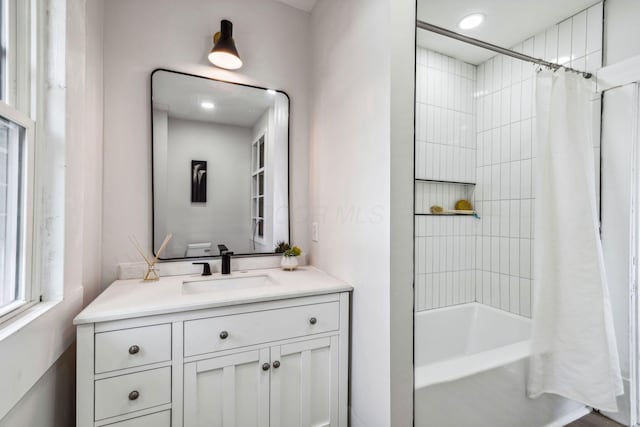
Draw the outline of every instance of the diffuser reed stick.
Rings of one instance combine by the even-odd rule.
[[[152,281],[159,280],[159,276],[155,266],[162,252],[172,238],[172,234],[168,234],[163,241],[154,258],[151,260],[147,257],[138,241],[134,235],[130,236],[130,240],[136,249],[148,265],[147,271],[143,279],[145,281]]]

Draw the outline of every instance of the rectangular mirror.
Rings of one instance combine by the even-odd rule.
[[[173,238],[161,254],[161,259],[173,259],[218,256],[223,246],[238,255],[273,253],[278,241],[289,241],[288,165],[289,99],[284,92],[216,80],[158,68],[151,75],[153,183],[153,247],[156,254],[165,236],[172,232]]]

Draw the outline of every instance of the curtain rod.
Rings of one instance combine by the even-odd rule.
[[[562,68],[566,70],[580,74],[587,79],[591,78],[592,74],[587,72],[581,71],[562,65],[537,58],[505,48],[477,39],[431,24],[425,22],[420,20],[416,20],[416,25],[418,28],[432,32],[470,44],[489,50],[512,57],[525,61],[541,65],[549,68],[555,70]]]

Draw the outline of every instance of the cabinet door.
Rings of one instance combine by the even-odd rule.
[[[249,351],[188,363],[184,367],[184,427],[267,427],[269,423],[269,348],[259,350]]]
[[[329,426],[338,427],[338,404],[341,398],[346,399],[346,396],[339,396],[338,373],[338,336],[297,342],[271,348],[272,371],[271,376],[271,426],[286,427],[316,427]]]

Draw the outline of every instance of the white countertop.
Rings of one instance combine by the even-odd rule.
[[[349,291],[353,289],[351,286],[311,266],[305,266],[292,271],[285,271],[278,269],[251,270],[244,272],[233,271],[231,275],[222,276],[219,272],[210,276],[188,275],[162,277],[159,281],[147,282],[137,279],[115,281],[74,319],[74,325],[125,319],[242,304]],[[275,285],[253,288],[243,288],[189,294],[183,292],[183,281],[244,277],[265,275],[275,282]]]

